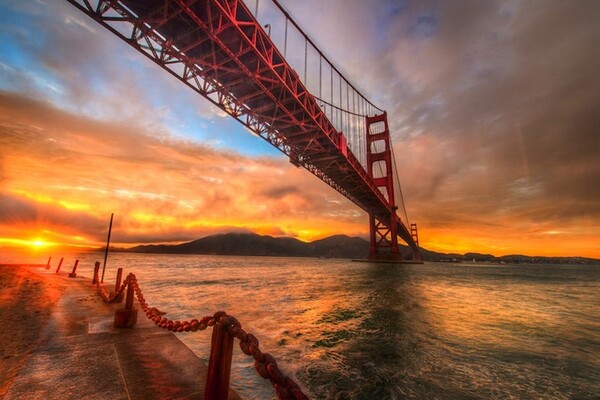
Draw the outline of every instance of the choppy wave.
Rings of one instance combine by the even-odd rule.
[[[177,319],[192,318],[223,310],[238,318],[246,330],[255,334],[261,342],[261,349],[274,355],[282,369],[296,378],[314,399],[598,399],[600,389],[600,268],[591,266],[537,266],[432,264],[401,266],[354,263],[343,260],[292,259],[280,258],[110,254],[106,277],[112,277],[119,266],[136,273],[149,302]],[[251,360],[236,349],[233,370],[233,387],[246,399],[274,399],[272,387],[256,374]],[[179,334],[180,339],[207,361],[210,334]],[[82,274],[91,274],[93,255],[80,255]]]

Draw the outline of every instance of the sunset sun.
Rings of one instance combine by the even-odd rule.
[[[38,239],[31,241],[31,246],[35,248],[39,248],[48,246],[48,243],[42,240]]]

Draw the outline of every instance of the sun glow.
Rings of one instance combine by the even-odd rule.
[[[17,247],[35,249],[39,249],[49,247],[57,244],[55,243],[49,242],[45,240],[37,238],[28,240],[27,239],[7,238],[0,238],[0,247],[3,245],[11,247]]]

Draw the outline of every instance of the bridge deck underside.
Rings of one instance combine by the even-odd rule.
[[[312,96],[306,89],[295,71],[290,67],[243,3],[238,0],[213,0],[195,1],[173,0],[117,0],[107,2],[137,28],[128,42],[139,50],[138,41],[142,35],[153,37],[152,46],[162,47],[151,58],[166,69],[171,64],[183,64],[183,72],[180,78],[190,86],[190,81],[195,79],[204,82],[205,94],[197,86],[193,88],[206,96],[216,93],[218,100],[207,98],[286,154],[294,164],[302,166],[337,190],[364,210],[383,220],[391,221],[391,209],[386,200],[350,149],[346,150],[341,133],[337,131]],[[409,244],[413,245],[411,234],[397,217],[399,236]],[[106,25],[105,21],[96,14],[95,19]]]

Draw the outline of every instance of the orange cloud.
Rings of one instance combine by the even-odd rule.
[[[3,175],[1,196],[3,236],[25,241],[43,230],[46,240],[63,243],[76,236],[93,245],[101,244],[105,238],[108,219],[112,211],[116,214],[113,235],[114,242],[121,245],[152,242],[177,242],[194,239],[212,233],[234,230],[251,230],[259,233],[292,236],[305,240],[311,240],[342,232],[354,235],[365,235],[367,217],[353,205],[306,171],[296,168],[284,159],[260,158],[254,159],[166,135],[152,136],[138,126],[112,125],[63,113],[37,102],[5,94],[0,99]]]
[[[61,244],[98,246],[104,242],[110,213],[114,212],[113,243],[124,246],[142,243],[181,242],[224,231],[246,231],[311,240],[340,233],[368,237],[367,215],[305,170],[296,168],[283,158],[253,158],[212,148],[192,141],[179,139],[164,132],[160,134],[150,133],[134,122],[113,124],[71,115],[39,102],[5,93],[0,96],[0,211],[1,246],[33,245],[36,241]],[[557,208],[544,191],[544,183],[533,178],[514,178],[511,170],[493,170],[484,157],[477,163],[462,163],[460,158],[463,147],[452,141],[438,143],[425,133],[410,143],[410,150],[401,162],[410,162],[417,174],[406,177],[404,186],[411,222],[419,222],[421,245],[429,250],[460,253],[474,251],[498,255],[516,253],[539,255],[577,255],[600,258],[597,246],[598,222],[585,213],[577,212],[577,204]],[[449,156],[422,162],[415,160],[444,145]]]

